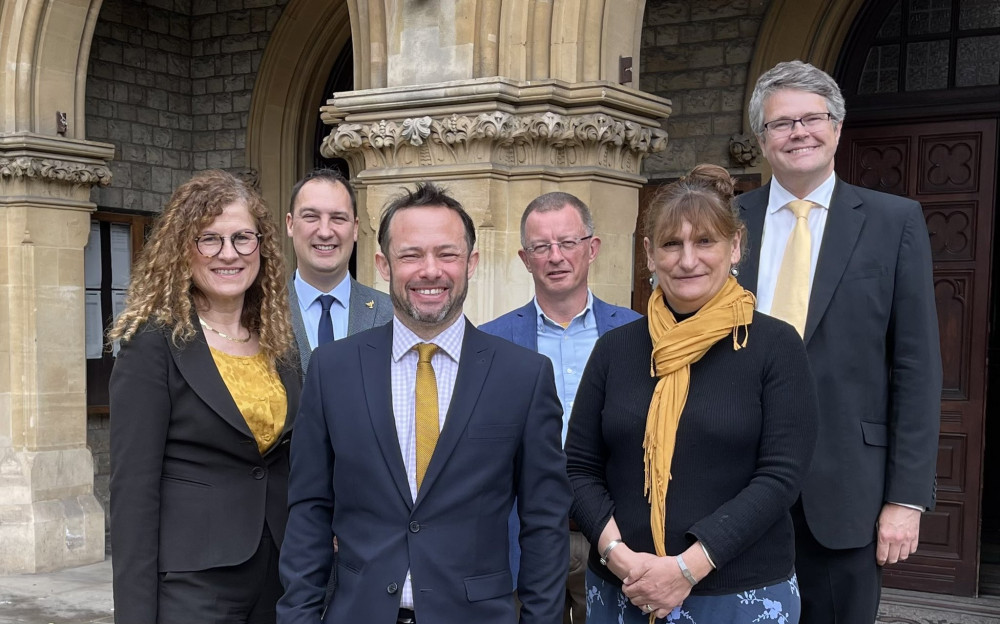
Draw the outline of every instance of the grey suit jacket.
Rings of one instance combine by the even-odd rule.
[[[906,503],[933,508],[942,382],[941,360],[928,233],[920,205],[915,201],[850,185],[837,179],[811,288],[804,338],[821,405],[816,452],[800,493],[806,519],[816,539],[829,549],[859,548],[873,541],[877,515],[885,502]],[[761,240],[770,189],[766,187],[739,196],[741,216],[748,228],[749,251],[739,275],[741,285],[756,292]]]
[[[390,297],[386,294],[359,283],[351,276],[351,294],[349,303],[348,336],[371,328],[383,325],[393,318],[393,309]],[[288,297],[291,310],[293,330],[300,355],[303,376],[308,369],[312,351],[309,343],[296,292],[293,277],[288,280]]]

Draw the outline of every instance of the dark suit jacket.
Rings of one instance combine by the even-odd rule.
[[[525,305],[480,326],[480,330],[505,339],[533,351],[537,351],[537,311],[534,298]],[[592,309],[597,325],[598,335],[602,336],[608,331],[637,319],[642,315],[630,309],[606,303],[594,296]],[[509,518],[510,545],[509,543],[510,563],[515,584],[518,579],[520,552],[518,540],[521,525],[515,511]]]
[[[216,367],[200,327],[195,322],[196,337],[180,349],[172,344],[168,329],[145,327],[121,347],[110,379],[111,529],[116,622],[156,622],[158,574],[163,572],[194,571],[242,563],[251,557],[259,546],[265,522],[277,545],[282,543],[287,515],[288,447],[301,389],[297,365],[278,366],[288,400],[286,424],[280,438],[263,456]]]
[[[804,482],[801,497],[808,525],[820,544],[835,549],[862,547],[873,540],[878,513],[886,501],[933,507],[939,426],[942,374],[929,239],[920,204],[911,200],[850,185],[838,179],[830,206],[810,296],[804,339],[817,387],[821,409],[817,445],[811,468]],[[756,292],[761,240],[769,190],[767,186],[740,196],[741,215],[749,230],[749,254],[739,276],[744,287]]]
[[[351,293],[348,309],[348,335],[353,335],[357,333],[389,322],[394,314],[390,297],[386,294],[366,286],[349,277],[351,281]],[[294,277],[288,281],[288,295],[292,318],[293,330],[300,355],[303,374],[307,371],[312,351],[306,332],[299,302],[294,285]]]
[[[446,419],[416,502],[412,501],[393,416],[390,365],[393,323],[317,348],[307,377],[293,443],[289,497],[290,517],[279,569],[287,592],[278,603],[278,622],[312,624],[321,620],[325,587],[331,568],[336,564],[338,584],[322,621],[388,624],[395,622],[407,569],[411,570],[416,614],[421,622],[507,624],[517,622],[507,551],[507,521],[515,496],[527,527],[520,544],[526,553],[519,589],[522,623],[545,624],[561,621],[568,552],[567,521],[571,497],[560,440],[561,418],[551,365],[546,358],[479,331],[467,323],[456,384]],[[340,546],[335,562],[329,543],[335,534]]]

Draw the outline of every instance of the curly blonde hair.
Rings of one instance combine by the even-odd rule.
[[[243,326],[258,333],[261,351],[273,362],[290,357],[294,343],[290,319],[284,263],[272,217],[259,193],[232,174],[218,170],[208,170],[197,174],[174,191],[163,213],[159,216],[134,268],[126,300],[126,307],[108,334],[109,340],[129,341],[144,324],[170,328],[173,344],[180,346],[192,340],[197,333],[192,320],[192,306],[206,299],[192,280],[191,259],[195,237],[221,214],[226,206],[237,202],[246,206],[262,237],[259,248],[261,270],[245,294],[241,319]]]

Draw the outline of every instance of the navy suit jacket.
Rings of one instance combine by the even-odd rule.
[[[838,179],[833,193],[812,286],[803,340],[816,381],[821,409],[816,449],[810,470],[803,483],[801,498],[808,525],[819,542],[830,549],[862,548],[873,540],[878,513],[885,502],[905,503],[933,508],[942,382],[941,361],[928,232],[920,205],[915,201],[850,185]],[[741,216],[748,228],[749,253],[738,279],[745,288],[756,292],[761,240],[769,194],[769,185],[739,196]]]
[[[560,439],[561,419],[551,364],[546,358],[479,331],[467,323],[454,392],[447,416],[417,499],[412,501],[393,416],[390,368],[393,323],[321,346],[315,351],[307,377],[293,439],[289,493],[290,516],[279,566],[286,592],[277,606],[280,624],[314,624],[318,621],[392,624],[396,619],[407,569],[411,571],[415,610],[421,622],[517,623],[507,551],[507,519],[515,499],[528,527],[520,543],[526,553],[519,593],[522,623],[545,624],[561,621],[568,546],[566,527],[571,496]],[[336,566],[337,584],[324,613],[324,591],[332,567]],[[329,543],[336,535],[340,551],[334,556]]]
[[[351,294],[348,306],[348,336],[389,322],[393,315],[393,308],[389,295],[366,286],[349,277],[351,281]],[[307,371],[312,351],[306,332],[299,302],[295,288],[294,276],[288,280],[288,294],[293,330],[300,355],[303,374]]]
[[[525,305],[480,326],[482,331],[508,340],[533,351],[537,351],[537,327],[538,317],[534,298]],[[595,317],[599,337],[610,330],[637,319],[642,315],[630,309],[606,303],[594,296],[592,310]],[[520,550],[519,543],[520,521],[515,510],[509,517],[509,548],[511,569],[515,585],[518,579],[520,563]]]

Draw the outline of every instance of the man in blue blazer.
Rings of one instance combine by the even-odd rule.
[[[833,78],[811,65],[797,61],[779,64],[760,77],[751,99],[749,119],[775,175],[767,186],[740,196],[741,215],[748,228],[749,253],[738,279],[758,297],[758,310],[791,322],[803,336],[821,403],[817,447],[799,499],[791,511],[796,528],[796,570],[802,592],[802,622],[860,624],[873,622],[878,611],[882,566],[907,559],[918,546],[921,511],[933,507],[942,378],[929,238],[920,204],[911,200],[847,184],[834,174],[834,159],[845,111],[844,100]],[[787,262],[800,242],[806,242],[800,262]],[[802,288],[791,287],[795,266],[801,266]]]
[[[349,181],[333,169],[317,169],[302,178],[292,189],[289,211],[286,215],[286,231],[292,240],[297,262],[297,269],[287,284],[294,332],[304,375],[312,352],[320,342],[344,337],[387,323],[392,317],[392,305],[387,295],[357,282],[348,273],[348,266],[357,237],[358,223],[355,192]],[[324,310],[323,298],[328,301]]]
[[[561,414],[550,362],[542,356],[475,329],[463,316],[462,306],[478,260],[473,222],[458,202],[432,184],[424,184],[389,203],[379,224],[377,268],[390,285],[395,317],[390,324],[318,347],[308,372],[292,444],[288,526],[279,566],[286,592],[277,606],[280,624],[314,624],[319,621],[374,624],[417,623],[551,624],[561,618],[568,551],[566,527],[571,496],[560,439]],[[515,608],[507,549],[507,521],[515,499],[526,526],[521,539],[520,617]],[[337,585],[325,605],[324,589],[332,569],[336,569]],[[336,555],[329,547],[334,536],[340,545]]]
[[[551,192],[538,197],[527,206],[521,218],[520,232],[522,249],[518,253],[534,282],[535,298],[525,305],[481,326],[482,330],[547,356],[552,361],[556,375],[556,386],[563,409],[563,442],[580,378],[597,338],[609,330],[639,318],[639,314],[630,309],[608,304],[593,296],[588,287],[589,267],[598,255],[601,240],[595,235],[591,210],[578,198],[565,192]],[[585,576],[589,545],[582,533],[570,524],[570,556],[563,622],[583,623],[586,616]],[[518,539],[522,524],[515,512],[509,518],[511,567],[516,582],[518,576],[519,556]]]

